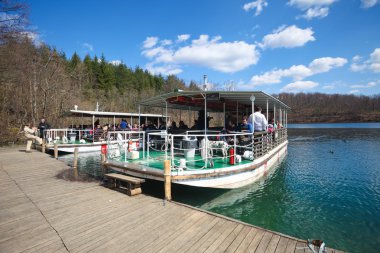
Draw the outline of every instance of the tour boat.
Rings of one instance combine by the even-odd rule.
[[[165,111],[165,116],[168,116],[168,111],[177,112],[176,117],[180,120],[193,119],[198,111],[198,117],[197,124],[191,129],[174,129],[167,126],[165,130],[152,131],[124,132],[109,132],[109,138],[117,139],[117,144],[110,143],[105,151],[107,159],[104,164],[110,169],[125,174],[142,178],[164,181],[164,160],[170,160],[170,174],[172,183],[201,187],[233,189],[244,186],[256,181],[268,172],[283,160],[287,152],[287,112],[291,109],[277,98],[260,91],[175,91],[170,93],[157,96],[140,102],[140,107],[161,108]],[[277,129],[252,133],[235,131],[226,129],[227,120],[232,121],[237,124],[244,115],[250,116],[255,106],[260,106],[266,119],[274,119],[278,126]],[[170,119],[175,119],[172,114]]]
[[[78,147],[78,152],[101,152],[101,146],[107,144],[116,143],[116,140],[107,140],[107,134],[105,133],[103,137],[98,139],[93,137],[96,129],[95,119],[102,119],[101,125],[106,123],[110,123],[114,126],[119,123],[119,120],[123,119],[127,120],[132,124],[133,120],[140,127],[140,122],[145,122],[149,119],[160,119],[165,117],[163,115],[155,114],[128,113],[120,112],[110,112],[98,111],[98,109],[94,111],[78,110],[77,106],[74,110],[70,110],[70,115],[74,117],[88,118],[92,118],[92,125],[85,127],[81,125],[77,128],[51,129],[44,130],[44,140],[45,140],[47,149],[54,150],[56,144],[59,152],[70,153],[74,153],[74,149]],[[137,132],[140,128],[136,128],[132,130]],[[107,130],[107,131],[111,130],[115,131],[115,127]]]

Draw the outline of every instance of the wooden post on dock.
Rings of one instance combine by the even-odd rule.
[[[41,152],[44,153],[46,152],[45,148],[46,148],[45,140],[43,138],[42,143],[42,148]]]
[[[58,145],[56,142],[54,145],[54,158],[57,159],[58,159]]]
[[[172,199],[171,194],[171,171],[170,160],[165,160],[164,163],[164,176],[165,194],[165,198],[166,200],[170,200]]]
[[[78,159],[78,147],[75,147],[74,150],[74,159],[73,163],[74,177],[76,179],[78,179],[78,165],[77,167]]]

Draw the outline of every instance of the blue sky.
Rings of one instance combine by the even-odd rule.
[[[100,1],[94,0],[76,1],[72,0],[46,1],[30,1],[30,24],[38,34],[38,39],[64,52],[69,58],[75,51],[83,58],[86,54],[100,56],[104,54],[106,60],[115,64],[122,62],[133,68],[139,66],[155,74],[175,74],[186,82],[194,81],[202,82],[204,74],[208,75],[209,85],[219,89],[252,90],[261,90],[270,94],[282,92],[313,92],[367,95],[380,94],[380,0],[286,0],[282,1],[260,0],[253,1],[231,0],[117,0]]]

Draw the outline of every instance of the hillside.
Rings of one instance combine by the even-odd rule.
[[[274,96],[281,98],[280,99],[292,108],[292,110],[288,116],[288,121],[292,123],[330,122],[380,122],[380,95],[370,97],[366,96],[345,95],[339,94],[329,94],[315,93],[311,94],[299,93],[296,94],[283,93]]]

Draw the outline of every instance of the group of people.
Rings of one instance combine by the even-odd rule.
[[[38,128],[32,125],[34,124],[31,122],[25,125],[24,126],[23,130],[26,138],[27,138],[28,141],[27,142],[26,152],[31,152],[31,147],[33,139],[34,140],[39,144],[41,145],[43,141],[44,133],[44,131],[50,128],[50,126],[46,121],[44,118],[42,118],[38,126]],[[38,132],[39,129],[39,134]]]
[[[267,131],[271,133],[272,132],[276,129],[281,128],[281,124],[276,124],[274,120],[272,119],[269,124],[266,118],[262,113],[262,108],[258,106],[256,106],[253,114],[252,114],[248,117],[243,115],[242,122],[236,126],[233,122],[231,118],[227,117],[226,122],[226,130],[229,131],[247,132],[250,133]]]

